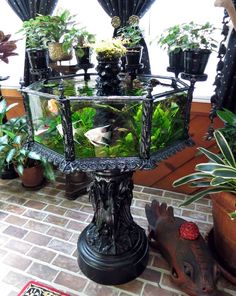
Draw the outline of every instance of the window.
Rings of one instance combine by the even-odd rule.
[[[156,36],[160,35],[163,30],[168,27],[178,23],[193,21],[203,23],[207,21],[215,24],[219,31],[216,37],[219,41],[222,39],[220,33],[222,25],[223,9],[214,7],[214,0],[199,0],[195,1],[183,0],[173,1],[175,0],[157,0],[152,6],[148,13],[141,19],[140,26],[145,30],[145,36],[149,51],[152,73],[163,75],[173,75],[173,73],[167,72],[168,61],[168,57],[167,53],[160,49],[155,42],[150,43]],[[58,0],[58,8],[67,8],[73,13],[77,15],[78,22],[86,26],[92,32],[96,34],[98,38],[108,38],[112,36],[113,30],[110,18],[104,11],[96,0],[76,1]],[[1,85],[19,86],[19,78],[23,76],[24,55],[24,42],[22,40],[18,42],[18,48],[19,56],[11,58],[9,64],[5,64],[1,61],[1,76],[5,75],[9,75],[12,77]],[[214,91],[213,83],[216,73],[217,53],[212,53],[210,57],[206,71],[208,78],[206,82],[197,82],[194,94],[196,99],[209,99]],[[14,33],[20,29],[22,23],[5,1],[1,4],[0,19],[0,29],[7,33]],[[15,39],[16,35],[11,37]]]

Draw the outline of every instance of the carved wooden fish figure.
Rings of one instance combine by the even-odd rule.
[[[166,203],[158,204],[160,203],[154,199],[150,205],[146,204],[145,209],[147,218],[149,225],[149,237],[151,245],[159,250],[170,266],[171,275],[174,283],[180,290],[191,296],[230,296],[228,293],[217,290],[216,283],[219,276],[219,270],[214,260],[209,251],[206,243],[200,233],[196,224],[192,222],[188,222],[182,218],[174,217],[173,208],[171,207],[167,207]]]

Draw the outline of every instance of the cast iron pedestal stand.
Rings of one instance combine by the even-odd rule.
[[[133,196],[132,192],[133,186],[132,176],[133,172],[123,172],[118,170],[114,171],[97,172],[93,174],[94,180],[90,189],[89,196],[94,209],[94,216],[92,222],[84,229],[79,238],[78,243],[78,263],[83,273],[89,278],[96,282],[108,285],[113,285],[125,283],[132,280],[141,274],[147,265],[148,259],[148,241],[144,230],[134,222],[130,212],[130,208]]]

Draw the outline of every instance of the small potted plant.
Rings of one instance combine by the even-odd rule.
[[[142,40],[142,35],[143,31],[139,28],[138,24],[134,23],[123,27],[119,29],[118,30],[118,36],[120,37],[127,49],[126,58],[126,64],[131,65],[136,65],[141,63],[142,54],[143,48],[140,44],[141,38]]]
[[[212,202],[213,226],[213,240],[214,250],[216,253],[220,263],[224,270],[227,270],[227,278],[231,281],[233,278],[235,283],[236,265],[236,258],[235,254],[236,246],[236,218],[236,196],[236,161],[231,148],[220,130],[215,130],[214,135],[219,151],[218,153],[214,153],[203,148],[198,149],[208,158],[209,162],[197,164],[195,168],[196,172],[183,177],[177,180],[173,184],[174,187],[179,186],[184,184],[188,184],[192,187],[196,187],[202,189],[190,197],[180,205],[183,206],[190,204],[210,194]]]
[[[72,49],[75,36],[77,34],[77,30],[75,26],[74,15],[71,15],[70,10],[59,11],[56,15],[50,16],[52,15],[39,15],[35,17],[35,22],[39,22],[37,29],[36,27],[37,33],[41,39],[42,44],[47,45],[49,52],[49,56],[52,61],[70,60],[72,57]]]
[[[183,51],[181,46],[179,37],[181,33],[181,26],[179,25],[175,25],[166,29],[160,36],[157,41],[158,45],[163,49],[167,51],[169,58],[169,67],[166,69],[169,71],[174,72],[176,77],[178,77],[178,74],[184,70],[184,60]]]
[[[54,172],[52,167],[50,163],[41,158],[38,154],[24,149],[25,144],[28,136],[27,131],[26,119],[23,117],[16,117],[18,118],[13,118],[4,123],[1,124],[0,142],[0,172],[2,173],[6,166],[13,165],[15,169],[21,178],[22,184],[26,187],[34,188],[42,185],[44,179],[44,175],[50,180],[54,180]],[[2,111],[0,114],[5,114],[17,104],[13,104],[8,107],[6,101],[2,100],[0,103],[0,110]]]
[[[99,76],[96,81],[97,95],[119,95],[121,92],[120,84],[121,80],[119,76],[121,69],[121,59],[126,53],[126,48],[123,44],[122,40],[114,38],[109,40],[104,40],[97,42],[94,46],[95,51],[97,55],[98,64],[96,68]]]
[[[36,70],[47,69],[49,66],[49,60],[48,49],[46,44],[45,35],[43,31],[44,23],[44,16],[39,15],[35,17],[23,22],[22,28],[17,32],[22,33],[23,33],[26,39],[26,51],[29,59],[30,67],[32,70]]]
[[[77,59],[77,64],[80,65],[87,65],[91,64],[92,45],[95,43],[95,34],[90,33],[86,28],[81,28],[83,29],[79,29],[74,41],[75,43],[74,47],[76,59]]]
[[[209,57],[211,53],[217,46],[217,42],[212,36],[216,29],[213,25],[208,22],[204,24],[200,24],[193,22],[185,23],[168,28],[163,34],[158,41],[161,47],[168,50],[169,53],[179,53],[183,52],[183,66],[181,63],[180,67],[185,73],[195,75],[201,75],[204,73]]]

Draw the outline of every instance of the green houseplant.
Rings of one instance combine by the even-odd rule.
[[[201,24],[196,23],[192,21],[187,23],[178,24],[174,26],[167,28],[162,34],[157,41],[160,47],[168,51],[169,55],[173,54],[177,54],[177,59],[179,59],[179,55],[183,53],[182,63],[181,67],[185,73],[192,74],[203,74],[209,58],[210,53],[217,48],[217,42],[212,36],[216,29],[213,25],[208,22]]]
[[[23,22],[22,28],[17,32],[19,33],[23,33],[26,39],[26,51],[28,56],[31,69],[36,70],[48,68],[49,64],[49,60],[47,44],[46,45],[45,35],[43,31],[44,24],[44,20],[45,16],[39,15],[34,18],[32,18]]]
[[[236,155],[236,114],[225,108],[221,110],[217,110],[217,116],[221,119],[224,124],[224,127],[218,129],[222,132],[222,133],[228,142],[235,157]]]
[[[215,130],[214,135],[219,151],[219,153],[214,153],[202,148],[198,149],[208,158],[209,162],[197,164],[195,168],[196,172],[183,177],[177,180],[173,183],[173,187],[185,184],[202,189],[182,203],[181,206],[187,205],[209,194],[210,194],[212,202],[213,226],[213,238],[215,251],[224,270],[227,270],[228,279],[231,280],[233,273],[235,282],[236,268],[236,257],[235,253],[236,247],[236,218],[236,190],[236,161],[230,146],[220,130]]]
[[[34,23],[36,26],[36,31],[39,38],[40,36],[41,44],[43,46],[47,45],[49,52],[50,59],[53,61],[64,60],[68,60],[72,58],[72,48],[75,36],[77,33],[77,28],[75,27],[75,23],[74,19],[75,15],[71,15],[70,10],[61,10],[63,11],[58,11],[56,15],[50,16],[52,15],[39,15],[34,19]]]
[[[140,44],[140,42],[143,37],[142,38],[143,31],[139,28],[138,24],[133,23],[135,24],[130,24],[120,28],[117,32],[123,43],[126,47],[127,48],[126,57],[126,64],[131,65],[133,65],[140,64],[142,56],[143,47]]]
[[[18,174],[21,176],[22,182],[26,187],[36,187],[42,184],[44,175],[50,180],[54,180],[54,172],[52,167],[50,163],[43,159],[37,154],[34,152],[28,151],[24,148],[27,138],[27,130],[26,119],[23,117],[12,118],[5,123],[4,124],[2,119],[4,118],[7,112],[17,105],[12,103],[9,107],[4,99],[0,103],[0,119],[1,123],[0,136],[0,172],[2,172],[6,165],[13,165]],[[31,184],[31,180],[26,179],[28,174],[31,178],[34,175],[35,179]]]
[[[101,40],[94,44],[94,48],[96,53],[98,57],[104,58],[110,60],[111,60],[114,58],[120,58],[125,55],[127,50],[125,46],[123,44],[122,40],[121,40],[117,38],[111,38],[113,39],[105,40]]]
[[[78,65],[82,64],[90,64],[91,57],[92,51],[92,47],[95,42],[96,39],[95,34],[90,33],[84,26],[83,28],[79,29],[74,39],[74,46],[75,54],[77,61]]]

